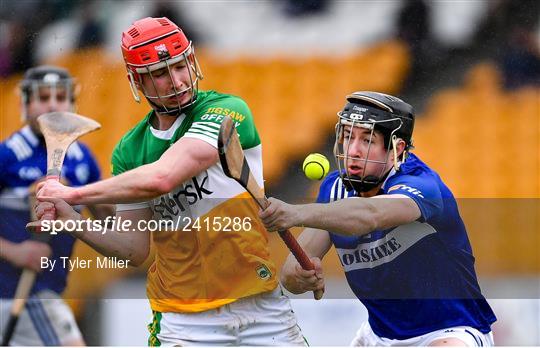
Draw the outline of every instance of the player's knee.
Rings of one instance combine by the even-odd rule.
[[[467,343],[458,338],[450,337],[451,338],[447,338],[437,339],[431,342],[428,346],[467,346]]]

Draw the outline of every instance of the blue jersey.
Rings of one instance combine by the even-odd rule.
[[[368,309],[370,325],[377,336],[393,339],[406,339],[433,331],[455,326],[471,326],[485,333],[491,331],[490,325],[497,319],[481,292],[474,269],[474,259],[464,224],[459,214],[455,199],[440,177],[412,153],[397,172],[392,170],[383,185],[380,194],[402,194],[416,201],[422,216],[412,223],[385,230],[377,230],[363,236],[351,237],[330,233],[330,237],[336,249],[351,289]],[[343,184],[338,172],[332,172],[322,183],[317,201],[322,204],[342,199],[354,199],[357,195],[353,190],[348,191]]]
[[[30,219],[28,199],[28,189],[31,184],[46,174],[46,164],[47,158],[44,140],[39,138],[27,126],[12,135],[0,145],[0,237],[18,243],[28,239],[32,236],[25,230],[25,225]],[[72,186],[80,186],[100,179],[100,172],[95,160],[87,147],[81,143],[75,142],[68,149],[62,170],[62,177]],[[61,294],[65,287],[68,270],[63,267],[54,267],[53,271],[45,271],[39,274],[32,292],[49,289]],[[4,259],[0,259],[0,298],[13,298],[21,270],[14,267]],[[52,249],[51,258],[58,261],[56,265],[62,264],[60,257],[71,256],[74,242],[74,238],[66,233],[53,236],[49,243]]]

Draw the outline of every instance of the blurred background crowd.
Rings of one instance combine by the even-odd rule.
[[[416,151],[440,175],[460,200],[460,209],[467,225],[482,286],[500,319],[494,328],[496,343],[510,345],[540,345],[540,215],[540,92],[540,0],[440,1],[409,0],[397,1],[343,1],[333,0],[230,1],[22,0],[0,2],[0,139],[4,139],[20,126],[16,87],[23,71],[37,64],[50,63],[68,68],[81,86],[77,112],[100,121],[102,130],[83,139],[97,153],[100,165],[107,173],[112,149],[121,136],[144,116],[148,106],[133,102],[120,52],[120,33],[135,20],[147,16],[165,16],[177,23],[194,43],[205,78],[200,87],[241,96],[250,104],[263,142],[265,178],[268,194],[291,201],[314,201],[318,186],[304,178],[299,164],[309,152],[322,152],[331,159],[336,113],[344,103],[344,95],[357,90],[374,90],[399,96],[416,107],[418,118],[414,135]],[[88,344],[145,344],[145,323],[151,317],[144,300],[144,269],[125,271],[80,270],[72,274],[66,295],[76,311]],[[349,291],[342,275],[338,259],[329,256],[324,265],[329,282],[328,301],[321,304],[302,299],[294,302],[302,326],[312,344],[347,345],[365,313]],[[285,247],[273,239],[273,257],[281,263],[286,255]],[[93,255],[93,251],[79,243],[75,255]],[[332,327],[318,317],[336,317]],[[140,307],[141,317],[123,315]],[[133,333],[133,326],[141,325],[139,332]],[[131,298],[123,303],[112,299]]]

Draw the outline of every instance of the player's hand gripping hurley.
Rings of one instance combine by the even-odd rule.
[[[255,200],[260,207],[264,209],[268,206],[268,202],[263,190],[257,183],[251,172],[247,161],[245,157],[232,119],[226,116],[221,125],[218,138],[218,150],[221,164],[226,175],[234,179],[243,186],[246,190]],[[303,269],[308,270],[314,270],[314,265],[288,229],[278,231],[280,236]],[[322,298],[324,290],[316,290],[313,297],[318,300]]]
[[[47,154],[47,169],[46,180],[59,180],[62,166],[68,147],[77,139],[81,136],[100,128],[101,126],[98,122],[80,115],[68,112],[53,112],[42,115],[37,119],[46,142]],[[27,224],[27,230],[34,232],[40,232],[40,221],[35,221]],[[54,212],[45,212],[41,220],[55,220]]]
[[[80,115],[68,112],[54,112],[41,115],[38,119],[38,123],[46,142],[47,154],[47,169],[46,180],[54,179],[59,181],[62,166],[68,147],[78,138],[83,135],[100,128],[100,124],[93,120]],[[28,269],[24,269],[18,284],[6,329],[2,342],[2,346],[7,346],[12,337],[19,317],[24,307],[33,285],[37,274],[32,270]],[[48,242],[50,234],[41,234],[41,221],[34,221],[27,224],[27,230],[37,234],[32,238],[41,241]],[[43,214],[42,220],[55,220],[54,210]],[[35,197],[30,196],[30,209],[32,219],[36,219],[34,211],[34,205]]]

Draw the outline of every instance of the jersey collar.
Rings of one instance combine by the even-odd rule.
[[[394,166],[392,166],[392,168],[390,172],[387,176],[382,185],[381,188],[385,193],[386,191],[386,185],[388,180],[397,173]],[[400,161],[398,161],[398,165],[401,166],[402,162]]]
[[[156,129],[152,126],[150,122],[148,122],[150,131],[151,131],[152,135],[159,139],[164,140],[168,140],[172,139],[176,131],[180,126],[185,118],[186,118],[186,114],[182,113],[177,118],[170,128],[166,130],[162,130]]]

